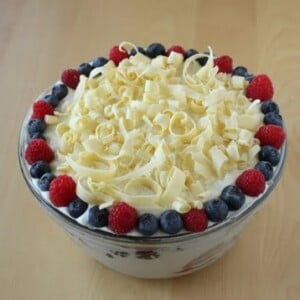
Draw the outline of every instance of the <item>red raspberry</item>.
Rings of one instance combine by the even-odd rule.
[[[222,72],[223,73],[232,73],[233,68],[233,64],[232,59],[231,57],[227,55],[224,55],[219,57],[214,60],[214,65],[219,67],[218,73]]]
[[[45,115],[52,115],[54,114],[54,110],[52,106],[50,104],[43,100],[39,100],[33,104],[33,113],[32,118],[40,119],[44,119]]]
[[[185,229],[192,232],[200,232],[205,230],[208,226],[208,219],[204,209],[199,209],[193,208],[195,209],[192,209],[188,212],[182,215]]]
[[[260,127],[259,129],[255,135],[255,138],[259,139],[261,147],[262,146],[269,145],[274,147],[278,149],[281,147],[285,139],[285,133],[281,127],[276,125],[271,124]]]
[[[265,178],[264,176],[259,170],[255,169],[251,169],[244,171],[236,180],[236,185],[241,189],[244,194],[251,196],[257,196],[263,192],[265,188]]]
[[[262,101],[264,101],[272,99],[273,95],[274,92],[272,83],[270,79],[267,75],[263,74],[259,75],[258,75],[252,79],[247,89],[246,94],[247,97],[253,99],[251,100],[259,99]]]
[[[119,47],[120,46],[113,46],[110,51],[109,54],[109,58],[117,65],[124,59],[128,58],[128,54],[124,49],[120,50]]]
[[[25,151],[25,158],[28,163],[31,164],[39,160],[42,160],[50,163],[54,158],[54,154],[52,150],[46,142],[45,140],[41,139],[33,139],[28,145]]]
[[[118,202],[112,209],[109,214],[108,221],[108,227],[114,232],[118,234],[121,234],[126,233],[130,231],[134,228],[136,224],[138,219],[138,215],[136,209],[124,202]]]
[[[49,196],[52,203],[57,207],[68,206],[69,203],[73,201],[76,197],[76,184],[72,178],[70,176],[66,175],[60,175],[51,181],[49,191]]]
[[[77,89],[76,88],[79,82],[80,78],[80,73],[75,69],[68,69],[62,72],[61,79],[64,84],[73,89]]]
[[[169,56],[172,51],[178,53],[182,54],[184,57],[186,53],[184,49],[179,45],[174,45],[172,46],[166,51],[166,55]]]

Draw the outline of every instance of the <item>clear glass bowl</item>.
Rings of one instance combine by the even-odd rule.
[[[239,210],[235,212],[231,212],[227,218],[222,222],[211,226],[203,232],[197,233],[185,233],[174,235],[160,237],[126,236],[120,236],[98,230],[88,229],[62,213],[53,207],[46,201],[38,188],[34,184],[29,172],[28,166],[24,158],[24,152],[27,142],[27,135],[26,126],[31,115],[31,111],[28,111],[23,123],[20,133],[18,154],[21,171],[27,184],[37,201],[41,206],[73,239],[88,255],[113,270],[133,276],[143,278],[167,278],[179,276],[191,273],[200,269],[212,263],[222,256],[228,250],[232,247],[236,238],[253,215],[261,208],[276,185],[282,173],[287,151],[287,142],[285,142],[281,149],[281,160],[275,170],[273,178],[268,182],[268,186],[265,192],[255,200],[249,201]],[[41,96],[45,96],[44,92]]]

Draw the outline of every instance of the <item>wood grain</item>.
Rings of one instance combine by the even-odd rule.
[[[0,2],[0,85],[1,89],[0,130],[1,134],[0,219],[0,299],[86,299],[231,299],[251,299],[293,300],[300,299],[300,219],[299,150],[300,130],[299,126],[300,32],[300,1],[189,1],[142,1],[108,1],[63,1],[13,0]],[[264,208],[247,227],[235,246],[224,258],[202,271],[185,277],[171,280],[141,280],[123,276],[101,266],[84,255],[55,223],[46,216],[34,201],[22,178],[17,161],[17,145],[18,133],[23,116],[35,97],[59,76],[62,70],[107,52],[111,45],[126,40],[145,46],[153,41],[160,41],[167,45],[178,44],[205,50],[208,44],[219,54],[231,53],[236,64],[245,64],[255,73],[267,72],[272,78],[276,89],[275,95],[287,124],[289,140],[289,154],[283,177]]]

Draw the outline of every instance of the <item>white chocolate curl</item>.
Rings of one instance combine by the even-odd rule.
[[[258,100],[251,102],[245,97],[246,82],[244,78],[221,73],[214,66],[212,49],[209,48],[208,62],[202,68],[195,60],[204,54],[197,54],[184,61],[182,55],[174,52],[168,57],[160,56],[152,60],[140,53],[122,61],[117,68],[112,62],[92,71],[89,78],[82,76],[71,102],[61,104],[60,111],[53,116],[47,116],[46,120],[59,143],[57,150],[56,173],[68,173],[77,181],[77,195],[89,203],[98,204],[102,207],[108,207],[120,200],[125,201],[138,208],[171,208],[183,213],[194,207],[201,208],[203,202],[209,198],[211,188],[216,181],[224,179],[226,174],[251,167],[255,164],[256,156],[260,148],[254,134],[263,122]],[[130,50],[136,46],[128,42],[123,42],[119,48]]]

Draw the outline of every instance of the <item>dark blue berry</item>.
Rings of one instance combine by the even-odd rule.
[[[149,45],[146,51],[147,56],[151,58],[154,58],[160,55],[165,55],[165,48],[162,44],[158,43],[153,43]]]
[[[279,163],[280,159],[280,155],[279,151],[275,148],[271,146],[267,145],[268,146],[263,146],[258,154],[259,160],[262,161],[269,161],[272,166],[276,166]]]
[[[29,139],[29,141],[36,139],[41,139],[46,140],[46,139],[43,134],[44,133],[35,133],[31,135]]]
[[[186,59],[196,54],[198,54],[198,51],[194,49],[188,49],[185,54],[185,57]]]
[[[272,112],[277,113],[279,113],[279,108],[277,104],[275,104],[277,103],[271,100],[267,100],[269,101],[264,101],[261,105],[261,112],[265,114]]]
[[[79,65],[78,70],[79,73],[85,75],[87,77],[89,76],[91,71],[92,71],[94,67],[92,66],[88,63],[83,63]]]
[[[50,184],[53,179],[55,179],[56,176],[53,174],[49,172],[50,173],[46,173],[42,175],[38,182],[38,187],[43,191],[49,191]]]
[[[77,218],[83,214],[87,209],[88,208],[88,204],[80,199],[81,198],[76,198],[76,199],[69,203],[68,208],[67,208],[69,213],[73,218]]]
[[[30,137],[31,137],[35,134],[41,134],[45,131],[46,127],[46,125],[44,121],[40,119],[31,119],[28,124],[27,127],[28,132]]]
[[[255,169],[259,170],[264,176],[265,178],[265,180],[270,180],[273,176],[273,168],[271,164],[269,162],[265,161],[260,161],[255,165]]]
[[[94,59],[91,63],[91,65],[93,68],[100,67],[104,66],[108,61],[108,59],[103,57],[98,57]]]
[[[247,68],[243,66],[239,66],[235,68],[234,68],[232,72],[232,75],[244,77],[248,75],[249,75],[248,72]]]
[[[208,57],[207,56],[203,56],[199,58],[198,57],[197,62],[202,66],[206,65],[207,61],[208,61]],[[203,52],[203,54],[208,55],[209,55],[209,52]]]
[[[213,221],[214,222],[220,222],[224,220],[227,217],[228,213],[228,207],[226,203],[222,200],[218,199],[214,199],[209,201],[204,204],[204,208],[209,220]]]
[[[49,103],[52,107],[56,108],[54,107],[57,107],[60,101],[57,96],[56,96],[52,94],[49,94],[45,96],[44,99],[47,103]]]
[[[276,125],[282,127],[282,119],[281,115],[278,114],[274,112],[268,112],[270,113],[266,113],[264,117],[264,124],[271,124]]]
[[[66,87],[67,86],[61,83],[57,83],[59,84],[54,85],[52,89],[52,94],[58,98],[58,100],[61,100],[67,96],[68,92],[68,88]]]
[[[108,225],[108,217],[109,213],[107,209],[99,209],[99,206],[97,205],[95,206],[94,206],[89,209],[88,218],[88,222],[91,226],[96,227],[103,227]]]
[[[52,172],[51,171],[49,164],[45,161],[40,160],[33,163],[30,168],[30,175],[34,178],[40,178],[46,173]]]
[[[138,230],[141,234],[149,236],[154,234],[158,229],[159,225],[158,220],[155,215],[148,213],[144,213],[146,214],[141,215],[138,220],[138,224],[137,228]]]
[[[140,47],[136,47],[138,48],[138,52],[144,55],[146,55],[146,50],[145,52],[144,48]],[[135,56],[137,53],[135,48],[133,48],[132,50],[131,48],[130,55],[131,56]]]
[[[253,74],[247,74],[246,76],[245,74],[245,79],[250,82],[255,78],[255,75]]]
[[[183,221],[181,216],[177,211],[173,210],[167,210],[163,212],[159,218],[159,222],[161,229],[165,232],[170,234],[174,234],[178,232],[182,229],[183,225]]]
[[[220,197],[227,205],[229,210],[236,210],[240,209],[243,205],[245,201],[245,196],[243,193],[237,186],[233,185],[228,185],[230,186],[225,187],[222,192]]]

